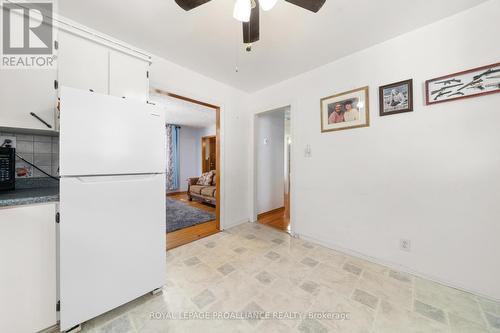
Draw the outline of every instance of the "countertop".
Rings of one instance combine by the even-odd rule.
[[[57,181],[43,178],[33,178],[29,179],[22,179],[16,180],[16,189],[11,191],[0,191],[0,207],[5,207],[25,205],[54,202],[59,201],[59,185]]]

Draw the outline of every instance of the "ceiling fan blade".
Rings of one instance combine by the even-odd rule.
[[[249,22],[243,22],[243,41],[245,44],[252,43],[258,41],[260,37],[259,20],[259,5],[257,0],[256,1],[256,6],[252,9],[250,18]]]
[[[321,9],[324,4],[326,0],[284,0],[286,1],[293,4],[305,9],[316,13],[317,12]]]
[[[186,11],[188,11],[206,3],[212,0],[175,0],[175,1],[180,7]]]

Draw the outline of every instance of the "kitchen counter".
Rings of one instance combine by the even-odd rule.
[[[5,207],[25,205],[53,202],[59,201],[59,185],[57,181],[49,179],[37,178],[33,178],[31,179],[24,179],[16,180],[16,189],[11,191],[0,191],[0,207]]]

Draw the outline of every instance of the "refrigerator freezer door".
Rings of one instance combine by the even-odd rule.
[[[162,110],[155,106],[145,103],[71,88],[63,87],[61,93],[60,140],[60,175],[65,176],[161,173],[165,173],[166,155],[166,135],[164,114]]]
[[[166,261],[165,238],[166,209],[165,203],[165,174],[150,175],[82,177],[61,178],[60,191],[60,218],[59,229],[60,299],[61,303],[60,322],[61,330],[68,329],[119,306],[162,286],[165,280]]]

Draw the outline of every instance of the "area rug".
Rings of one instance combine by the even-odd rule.
[[[167,197],[166,200],[166,214],[167,218],[166,225],[166,233],[171,232],[213,220],[216,218],[215,214],[193,207],[188,204],[178,200],[171,199]]]

